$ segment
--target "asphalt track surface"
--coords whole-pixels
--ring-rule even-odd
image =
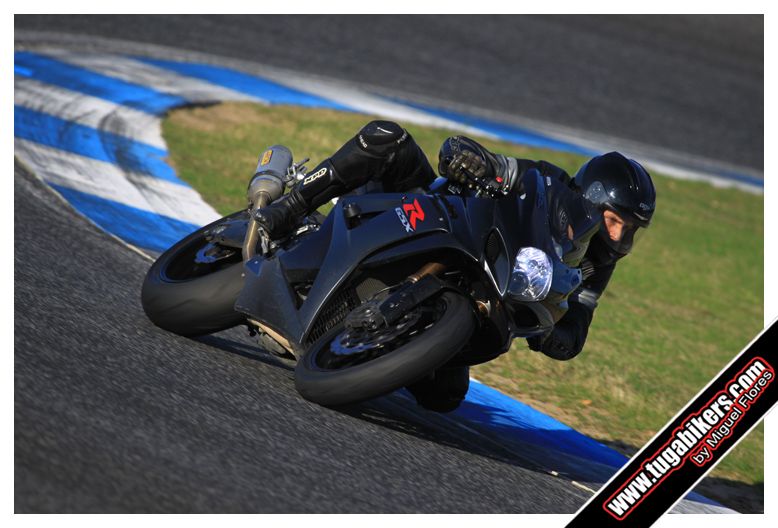
[[[144,316],[139,300],[140,285],[150,262],[98,229],[60,200],[49,188],[17,167],[15,171],[14,219],[15,233],[15,512],[431,512],[573,512],[590,496],[566,479],[552,476],[519,454],[501,452],[478,435],[421,410],[396,395],[337,411],[306,403],[294,390],[292,365],[256,350],[243,330],[235,329],[200,340],[179,337],[154,327]]]
[[[365,84],[373,90],[446,107],[499,117],[507,121],[516,115],[681,152],[755,170],[763,170],[764,29],[762,16],[387,16],[16,16],[14,28],[103,36],[203,52]]]

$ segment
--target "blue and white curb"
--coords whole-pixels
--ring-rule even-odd
[[[402,122],[436,126],[478,135],[586,154],[594,152],[588,147],[524,129],[413,105],[325,82],[314,84],[291,76],[286,84],[214,65],[95,53],[80,53],[59,49],[15,52],[14,104],[15,156],[97,226],[138,248],[160,252],[199,227],[220,217],[192,188],[178,177],[166,160],[168,152],[161,134],[161,119],[168,110],[184,105],[231,101],[249,101],[264,104],[289,104],[367,113]],[[474,380],[467,399],[454,415],[475,428],[492,432],[506,445],[534,445],[552,449],[567,456],[616,471],[627,461],[626,457],[530,407]],[[732,512],[726,508],[692,493],[673,510],[680,512]],[[608,478],[597,479],[596,483],[604,483]]]

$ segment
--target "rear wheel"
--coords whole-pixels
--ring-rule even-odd
[[[471,308],[467,300],[459,294],[447,291],[416,306],[393,324],[373,330],[346,328],[342,325],[322,336],[298,362],[295,372],[296,388],[304,398],[322,405],[340,405],[357,402],[382,395],[419,380],[454,356],[471,335],[475,322]]]
[[[242,211],[216,221],[194,232],[163,253],[150,268],[143,283],[141,298],[144,311],[152,322],[162,328],[181,335],[192,336],[207,334],[230,328],[244,322],[244,317],[234,311],[234,303],[243,285],[241,249],[219,245],[209,241],[205,235],[228,221],[241,221],[243,215],[248,222],[248,212]]]

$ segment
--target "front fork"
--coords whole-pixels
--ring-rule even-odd
[[[368,301],[350,313],[345,320],[346,327],[373,330],[390,326],[408,312],[446,287],[445,283],[436,277],[446,269],[444,264],[433,262],[425,265],[409,277],[386,298]]]

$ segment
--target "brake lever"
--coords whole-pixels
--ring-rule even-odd
[[[310,158],[305,158],[299,162],[294,163],[287,169],[287,173],[284,182],[287,187],[291,187],[298,181],[302,180],[306,176],[307,172],[307,168],[304,164],[310,160]]]
[[[472,190],[476,190],[475,196],[478,197],[485,195],[490,198],[495,199],[505,194],[488,186],[479,178],[475,177],[470,171],[466,170],[465,171],[468,180],[467,187]]]

